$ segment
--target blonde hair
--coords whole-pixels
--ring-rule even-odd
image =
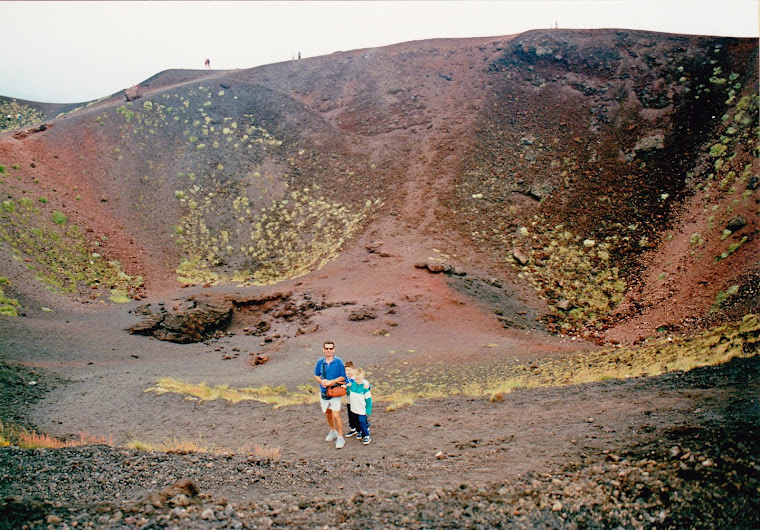
[[[354,379],[357,379],[364,378],[365,373],[363,369],[356,367],[358,368],[354,368]]]

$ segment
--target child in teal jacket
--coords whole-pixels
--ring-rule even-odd
[[[354,369],[354,377],[347,386],[347,394],[352,412],[356,414],[359,421],[360,438],[358,435],[357,438],[362,440],[364,445],[368,445],[371,441],[369,427],[368,417],[371,413],[372,404],[371,389],[371,385],[364,377],[364,371],[360,368]]]

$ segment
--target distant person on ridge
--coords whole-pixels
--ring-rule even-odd
[[[206,58],[208,59],[206,59],[204,64],[206,68],[210,69],[210,59]]]
[[[335,355],[335,344],[331,341],[325,341],[323,345],[324,356],[317,361],[314,372],[314,378],[320,386],[320,398],[321,406],[330,430],[324,441],[336,441],[336,449],[344,448],[343,426],[340,412],[342,397],[329,397],[326,390],[331,386],[346,382],[346,373],[343,360]]]

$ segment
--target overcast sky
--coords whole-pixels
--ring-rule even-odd
[[[752,37],[759,36],[759,0],[498,0],[484,1],[430,0],[426,1],[248,2],[225,1],[113,2],[0,2],[2,49],[0,56],[0,95],[36,101],[63,103],[88,101],[114,93],[167,69],[200,69],[209,57],[212,69],[237,69],[290,60],[300,51],[303,58],[414,40],[448,37],[503,36],[532,29],[553,27],[555,22],[562,28],[625,28],[689,34]]]

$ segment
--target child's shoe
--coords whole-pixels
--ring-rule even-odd
[[[363,445],[367,445],[370,444],[371,440],[370,436],[365,436],[362,441]]]
[[[347,439],[348,438],[352,437],[358,434],[357,433],[358,431],[356,429],[352,428],[346,435]]]

